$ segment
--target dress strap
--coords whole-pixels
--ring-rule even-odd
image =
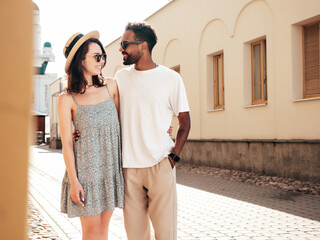
[[[108,85],[106,83],[106,87],[110,97],[112,98],[112,97],[109,90]]]
[[[72,93],[70,93],[74,101],[77,105],[78,107],[79,105],[76,100]]]

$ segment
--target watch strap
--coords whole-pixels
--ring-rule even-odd
[[[180,161],[180,157],[177,155],[173,153],[170,153],[168,156],[174,160],[175,162],[179,162]]]

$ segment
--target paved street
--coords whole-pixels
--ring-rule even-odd
[[[178,211],[178,240],[198,239],[205,240],[222,239],[255,239],[259,240],[268,239],[293,239],[320,239],[320,196],[305,195],[264,187],[251,185],[220,178],[181,171],[177,171]],[[31,201],[57,233],[61,239],[81,239],[81,226],[78,218],[69,219],[59,212],[60,206],[60,187],[65,168],[61,150],[50,149],[46,146],[32,146],[31,151],[29,174],[29,196]],[[116,209],[110,223],[110,240],[126,239],[123,223],[122,210]]]

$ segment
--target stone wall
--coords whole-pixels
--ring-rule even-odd
[[[320,140],[218,140],[189,140],[185,145],[181,155],[183,161],[189,163],[197,165],[203,165],[221,168],[232,169],[285,177],[314,182],[320,182]]]

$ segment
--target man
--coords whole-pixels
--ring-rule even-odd
[[[155,230],[155,236],[157,240],[172,240],[177,238],[177,207],[176,188],[175,165],[180,159],[179,155],[188,137],[190,126],[189,108],[183,81],[178,73],[154,62],[152,58],[152,50],[157,42],[157,38],[153,29],[147,23],[128,23],[121,39],[121,45],[119,50],[123,56],[123,65],[133,65],[121,70],[115,76],[120,91],[120,114],[122,137],[122,153],[125,188],[125,196],[124,219],[128,240],[150,240],[150,232],[149,217]],[[173,113],[178,116],[179,124],[175,144],[171,139],[167,132],[170,125]]]

